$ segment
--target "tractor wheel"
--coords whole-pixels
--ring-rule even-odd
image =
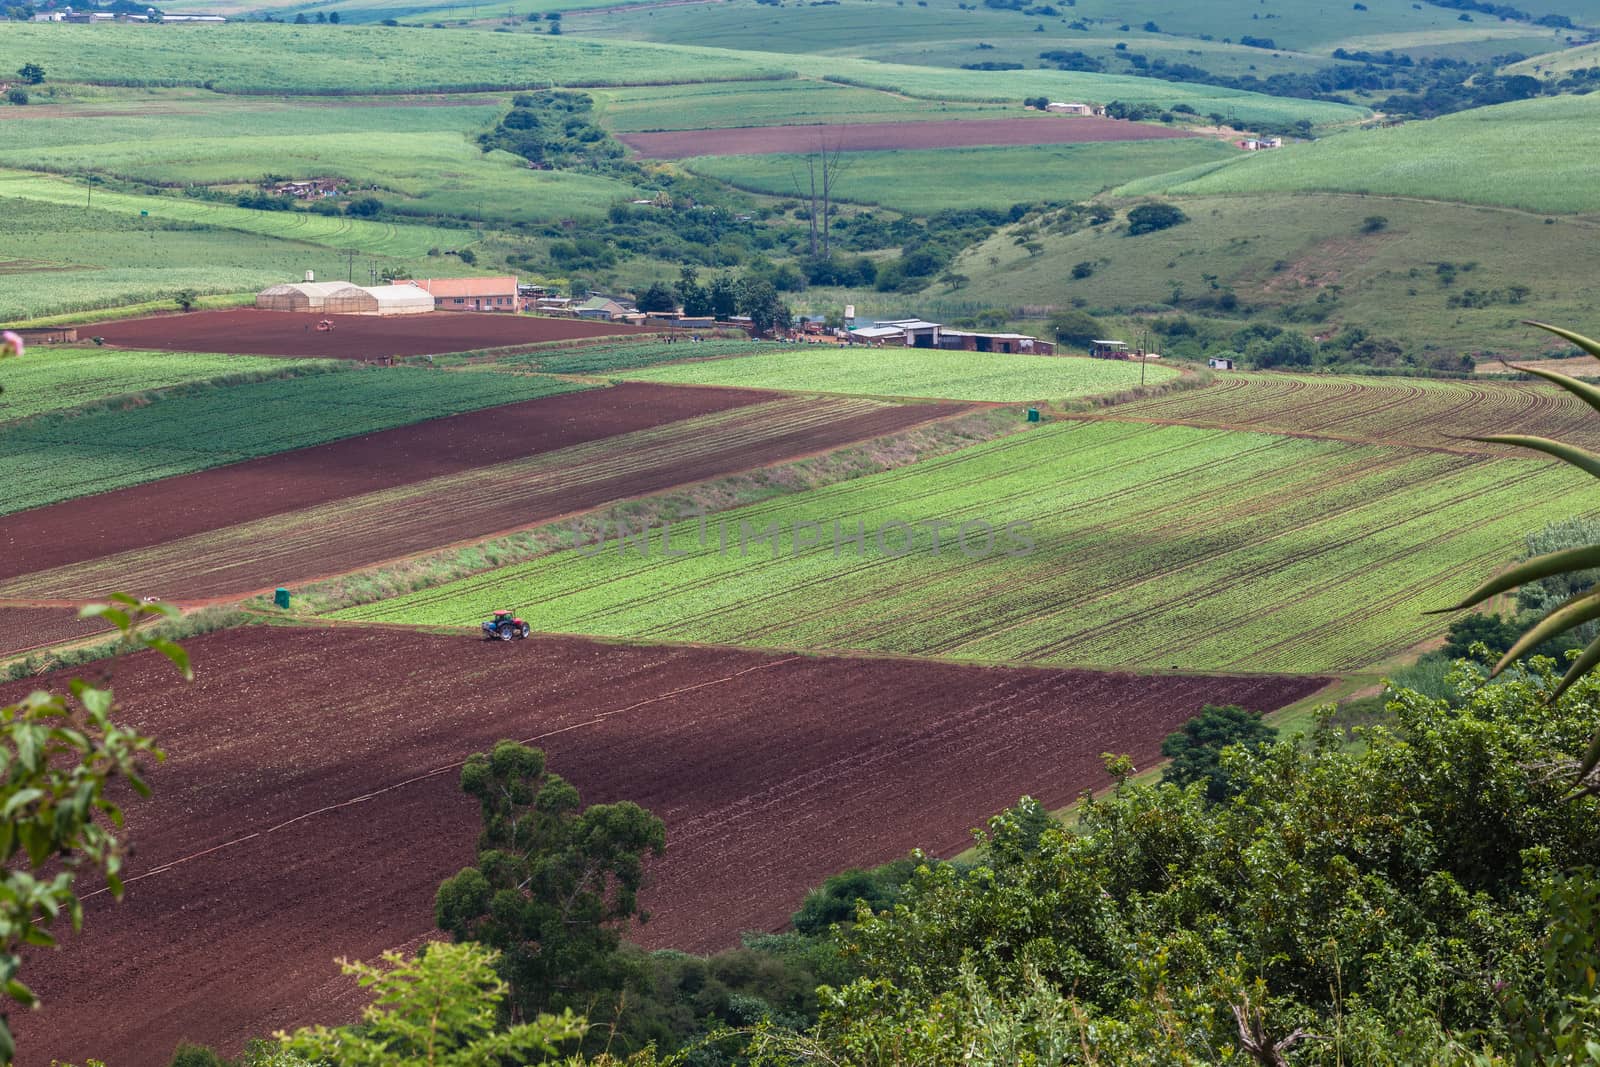
[[[522,638],[528,638],[531,633],[531,628],[528,624],[524,623],[520,630],[519,636]]]
[[[501,641],[508,641],[512,640],[515,632],[513,627],[506,625],[499,628],[499,636]]]

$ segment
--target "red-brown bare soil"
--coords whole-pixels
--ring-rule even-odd
[[[187,514],[195,524],[208,514],[218,524],[204,531],[53,568],[0,581],[0,597],[62,600],[94,596],[118,589],[186,602],[295,584],[450,545],[545,523],[566,515],[885,434],[962,409],[953,405],[895,405],[841,398],[784,398],[648,430],[444,475],[233,524],[203,500]],[[47,537],[34,536],[25,554],[36,559],[60,550]]]
[[[96,1056],[123,1067],[162,1066],[180,1038],[236,1049],[244,1039],[312,1021],[346,1022],[360,1004],[331,962],[336,957],[373,958],[387,948],[412,948],[431,934],[435,887],[471,859],[478,812],[456,786],[459,761],[505,737],[540,746],[589,803],[631,798],[665,819],[669,847],[642,899],[655,917],[628,935],[644,945],[706,951],[733,945],[742,929],[780,929],[807,889],[846,866],[881,863],[918,846],[948,856],[969,845],[968,829],[1027,793],[1054,807],[1106,782],[1098,754],[1127,751],[1141,765],[1155,758],[1162,737],[1209,701],[1269,710],[1317,690],[1321,679],[1266,677],[1157,677],[760,653],[729,649],[608,645],[572,638],[540,638],[509,644],[395,629],[253,627],[189,641],[198,678],[186,687],[164,662],[148,654],[124,660],[113,677],[127,723],[158,738],[169,758],[149,774],[154,799],[129,803],[127,833],[134,846],[126,898],[115,906],[103,893],[87,902],[85,928],[58,952],[30,952],[23,974],[44,998],[45,1012],[15,1016],[23,1067]],[[23,688],[0,686],[0,702]]]
[[[0,605],[0,659],[7,659],[18,654],[107,631],[109,627],[96,619],[78,619],[76,609],[61,607],[21,607]]]
[[[122,551],[148,547],[198,533],[364,493],[426,480],[771,399],[774,394],[757,391],[625,383],[609,388],[546,397],[428,421],[73,500],[0,518],[0,578],[7,578]]]
[[[79,337],[101,336],[109,344],[130,348],[179,351],[371,360],[457,352],[642,332],[637,326],[495,313],[437,312],[419,315],[379,316],[276,312],[247,308],[120,320],[79,328]],[[315,325],[325,317],[335,323],[332,331],[319,332]]]
[[[821,147],[831,150],[854,151],[923,149],[976,146],[1003,146],[1167,139],[1194,135],[1186,131],[1106,118],[1076,117],[1059,119],[1029,118],[893,122],[824,126],[779,126],[621,134],[618,138],[644,157],[666,159],[817,151]]]

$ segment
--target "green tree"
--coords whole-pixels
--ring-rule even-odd
[[[503,953],[500,970],[509,983],[514,1004],[524,1014],[581,1005],[590,995],[619,989],[626,976],[618,926],[629,919],[648,920],[637,901],[646,855],[663,853],[665,843],[663,822],[630,801],[581,808],[578,791],[560,776],[547,772],[544,752],[504,740],[490,752],[469,757],[461,773],[461,788],[479,801],[483,826],[476,863],[441,884],[434,903],[438,925],[459,941],[478,941]]]
[[[76,889],[79,874],[98,873],[115,899],[121,899],[123,844],[115,834],[122,821],[121,806],[111,798],[119,784],[147,797],[141,761],[162,759],[152,740],[115,723],[116,704],[111,690],[73,678],[66,694],[35,691],[19,702],[0,709],[0,809],[6,816],[0,823],[0,986],[6,998],[27,1008],[37,1000],[19,976],[25,948],[55,945],[51,927],[64,916],[78,932],[84,915]],[[192,677],[185,650],[144,626],[152,620],[177,616],[177,609],[116,594],[106,603],[83,607],[80,616],[101,619],[117,629],[123,649],[150,648],[167,657],[186,678]],[[11,1063],[15,1044],[4,1016],[0,1014],[0,1063]]]
[[[196,293],[192,290],[185,289],[178,292],[174,297],[174,302],[179,309],[184,312],[190,311],[195,304],[198,298]]]
[[[720,274],[713,279],[708,289],[708,297],[712,306],[712,312],[717,319],[726,319],[738,313],[738,285],[729,274]]]
[[[679,281],[676,286],[676,296],[683,308],[684,315],[691,317],[701,317],[713,314],[714,308],[709,291],[698,282],[696,271],[692,266],[685,265],[681,268]]]
[[[347,215],[360,218],[372,218],[381,214],[385,208],[383,202],[377,198],[371,196],[354,199],[346,205],[345,211]]]
[[[328,18],[328,22],[335,25],[340,24],[341,18],[337,11],[329,12]]]
[[[341,969],[373,994],[359,1025],[335,1028],[318,1026],[278,1035],[284,1051],[302,1058],[306,1063],[336,1067],[491,1067],[555,1055],[558,1044],[581,1038],[587,1026],[569,1011],[558,1015],[540,1014],[531,1022],[501,1025],[501,1004],[509,990],[496,973],[497,953],[480,945],[435,943],[411,960],[394,951],[384,954],[382,966],[340,960]]]
[[[783,302],[773,284],[765,279],[745,276],[738,284],[737,289],[739,312],[751,318],[753,328],[758,335],[788,328],[792,321],[792,314],[787,304]]]
[[[1184,786],[1197,782],[1204,783],[1207,799],[1220,803],[1240,790],[1223,764],[1222,752],[1229,747],[1240,746],[1254,753],[1276,740],[1277,730],[1263,722],[1259,713],[1246,710],[1236,705],[1219,706],[1207,705],[1178,731],[1168,735],[1161,744],[1161,754],[1171,761],[1163,773],[1162,781]]]
[[[1187,217],[1177,206],[1165,204],[1144,204],[1131,209],[1128,214],[1128,236],[1136,236],[1173,227],[1187,221]]]
[[[640,311],[651,312],[673,312],[677,307],[673,290],[663,283],[657,282],[652,284],[638,297],[637,306]]]
[[[1446,641],[1441,650],[1444,657],[1451,660],[1472,657],[1472,645],[1480,643],[1486,646],[1491,656],[1498,658],[1515,643],[1521,631],[1514,622],[1504,619],[1499,614],[1481,614],[1475,612],[1453,621],[1448,629]]]
[[[25,64],[17,70],[17,76],[24,83],[30,85],[39,85],[45,80],[45,69],[38,64],[30,62]]]
[[[1101,322],[1089,313],[1079,310],[1064,310],[1053,314],[1048,321],[1048,329],[1057,342],[1082,347],[1087,346],[1091,340],[1105,337],[1105,328]]]

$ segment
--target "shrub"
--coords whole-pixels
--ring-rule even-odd
[[[1169,228],[1188,221],[1188,217],[1176,206],[1165,204],[1145,204],[1134,208],[1128,214],[1128,236],[1136,236]]]

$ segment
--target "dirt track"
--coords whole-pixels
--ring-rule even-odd
[[[0,579],[118,552],[161,544],[186,536],[384,488],[408,484],[770,399],[773,394],[756,391],[624,383],[610,388],[553,396],[442,418],[69,501],[0,518]]]
[[[637,327],[572,319],[545,318],[495,313],[445,312],[403,316],[325,315],[265,311],[249,308],[122,320],[78,328],[80,337],[102,336],[108,343],[124,347],[173,351],[317,357],[366,360],[459,352],[543,342],[640,333]],[[325,317],[336,323],[332,332],[318,332],[315,325]]]
[[[1164,735],[1209,701],[1269,709],[1317,690],[1322,681],[1304,678],[1170,678],[767,654],[715,649],[608,646],[575,639],[537,639],[510,645],[393,630],[252,628],[189,641],[198,681],[184,688],[165,664],[148,655],[124,662],[115,678],[126,722],[158,737],[170,758],[150,775],[155,799],[129,806],[128,834],[136,846],[125,901],[89,900],[83,935],[66,937],[62,952],[30,952],[23,973],[44,998],[45,1012],[15,1016],[22,1067],[99,1056],[121,1067],[164,1066],[180,1037],[220,1045],[231,1054],[246,1038],[310,1021],[344,1022],[358,1006],[330,961],[340,955],[368,958],[429,936],[434,889],[469,859],[478,815],[455,781],[458,761],[506,736],[539,744],[589,802],[634,799],[666,820],[669,849],[643,899],[656,918],[629,935],[644,944],[707,951],[733,944],[740,930],[780,928],[807,888],[843,867],[887,861],[917,845],[946,856],[968,845],[966,830],[1027,792],[1054,806],[1106,781],[1098,754],[1111,749],[1148,763]]]
[[[868,123],[841,125],[778,126],[622,134],[617,138],[645,157],[663,159],[784,153],[790,152],[898,150],[980,146],[1003,146],[1167,139],[1194,136],[1187,131],[1120,120],[1093,117],[1047,118],[1026,118]]]

